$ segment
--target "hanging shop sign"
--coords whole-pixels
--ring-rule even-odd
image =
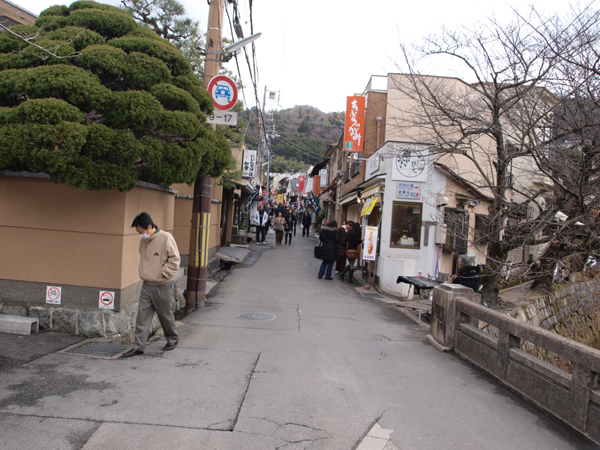
[[[327,187],[328,177],[328,173],[327,169],[321,169],[320,172],[320,187],[323,188]]]
[[[303,192],[304,191],[305,183],[305,177],[304,175],[300,175],[299,177],[298,175],[298,190],[299,192]]]
[[[370,198],[364,202],[363,207],[362,207],[360,216],[366,216],[370,215],[374,208],[379,198],[375,196]]]
[[[252,178],[256,177],[257,150],[244,150],[242,166],[242,177],[248,178]]]
[[[258,186],[256,186],[256,187],[250,196],[244,207],[243,212],[243,214],[245,214],[251,206],[255,200],[258,195],[260,187]]]
[[[364,139],[365,105],[365,97],[359,96],[347,97],[347,101],[344,136],[344,150],[351,152],[362,152],[363,150]]]
[[[308,198],[309,201],[315,212],[320,212],[322,208],[321,209],[318,198],[313,194],[315,193],[310,192]]]
[[[237,102],[238,94],[237,87],[234,81],[230,78],[224,75],[220,75],[213,78],[210,82],[207,90],[213,99],[214,107],[221,111],[227,111],[233,108]]]
[[[376,254],[378,234],[378,227],[369,226],[365,227],[364,247],[362,257],[363,260],[368,261],[374,261],[376,258]]]

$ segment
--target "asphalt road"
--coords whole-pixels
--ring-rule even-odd
[[[11,363],[0,374],[0,449],[216,449],[220,450],[325,449],[385,448],[390,449],[575,449],[597,448],[517,399],[453,354],[441,353],[424,340],[428,331],[403,315],[400,310],[346,283],[316,279],[320,262],[311,257],[317,239],[297,236],[291,246],[274,246],[274,236],[268,236],[266,246],[251,245],[251,253],[224,278],[211,293],[206,307],[184,318],[180,331],[180,345],[172,352],[161,352],[164,341],[152,342],[143,356],[117,360],[107,360],[51,351],[43,357],[31,349],[28,363],[10,354],[14,339],[0,335],[0,355]],[[391,432],[391,440],[365,437],[375,425]],[[24,337],[17,342],[22,346],[35,340]]]

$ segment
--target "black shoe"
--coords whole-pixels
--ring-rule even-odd
[[[318,276],[318,279],[322,279],[323,277],[322,276]]]
[[[165,351],[173,350],[177,345],[178,343],[177,341],[173,342],[168,341],[166,345],[164,346],[162,350]]]
[[[339,274],[341,280],[344,281],[345,277],[345,273],[348,271],[348,267],[346,266],[343,271]]]
[[[125,352],[121,355],[122,358],[126,358],[144,354],[144,352],[134,348],[133,348]]]
[[[331,278],[325,278],[325,280],[333,280],[333,278],[329,277]]]

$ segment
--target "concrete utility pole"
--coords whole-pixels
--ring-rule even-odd
[[[186,314],[205,305],[206,297],[206,284],[208,273],[208,254],[210,219],[213,178],[205,174],[198,177],[195,182],[191,228],[187,282],[186,305]],[[222,53],[222,28],[224,13],[224,0],[210,0],[208,28],[206,40],[205,63],[203,85],[207,89],[211,79],[220,74]]]

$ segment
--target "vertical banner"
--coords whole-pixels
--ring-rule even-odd
[[[298,178],[298,191],[302,193],[304,191],[305,183],[305,177],[304,175],[300,175]]]
[[[321,169],[320,172],[320,187],[324,188],[327,187],[328,177],[328,173],[327,169]]]
[[[259,191],[259,186],[257,186],[249,197],[249,198],[245,205],[243,210],[243,214],[245,214],[251,206],[252,204],[255,200],[258,195]]]
[[[319,201],[315,195],[311,192],[310,191],[308,199],[311,205],[316,213],[320,212],[322,208],[320,206]]]
[[[352,152],[362,152],[363,150],[365,113],[365,97],[357,96],[353,96],[351,97],[347,97],[347,101],[344,136],[344,150]]]
[[[250,178],[254,178],[256,176],[256,172],[257,150],[244,150],[243,159],[243,166],[242,164],[243,170],[242,177]]]
[[[362,258],[365,261],[375,261],[376,257],[377,244],[378,234],[378,227],[368,226],[365,229],[364,248]]]

